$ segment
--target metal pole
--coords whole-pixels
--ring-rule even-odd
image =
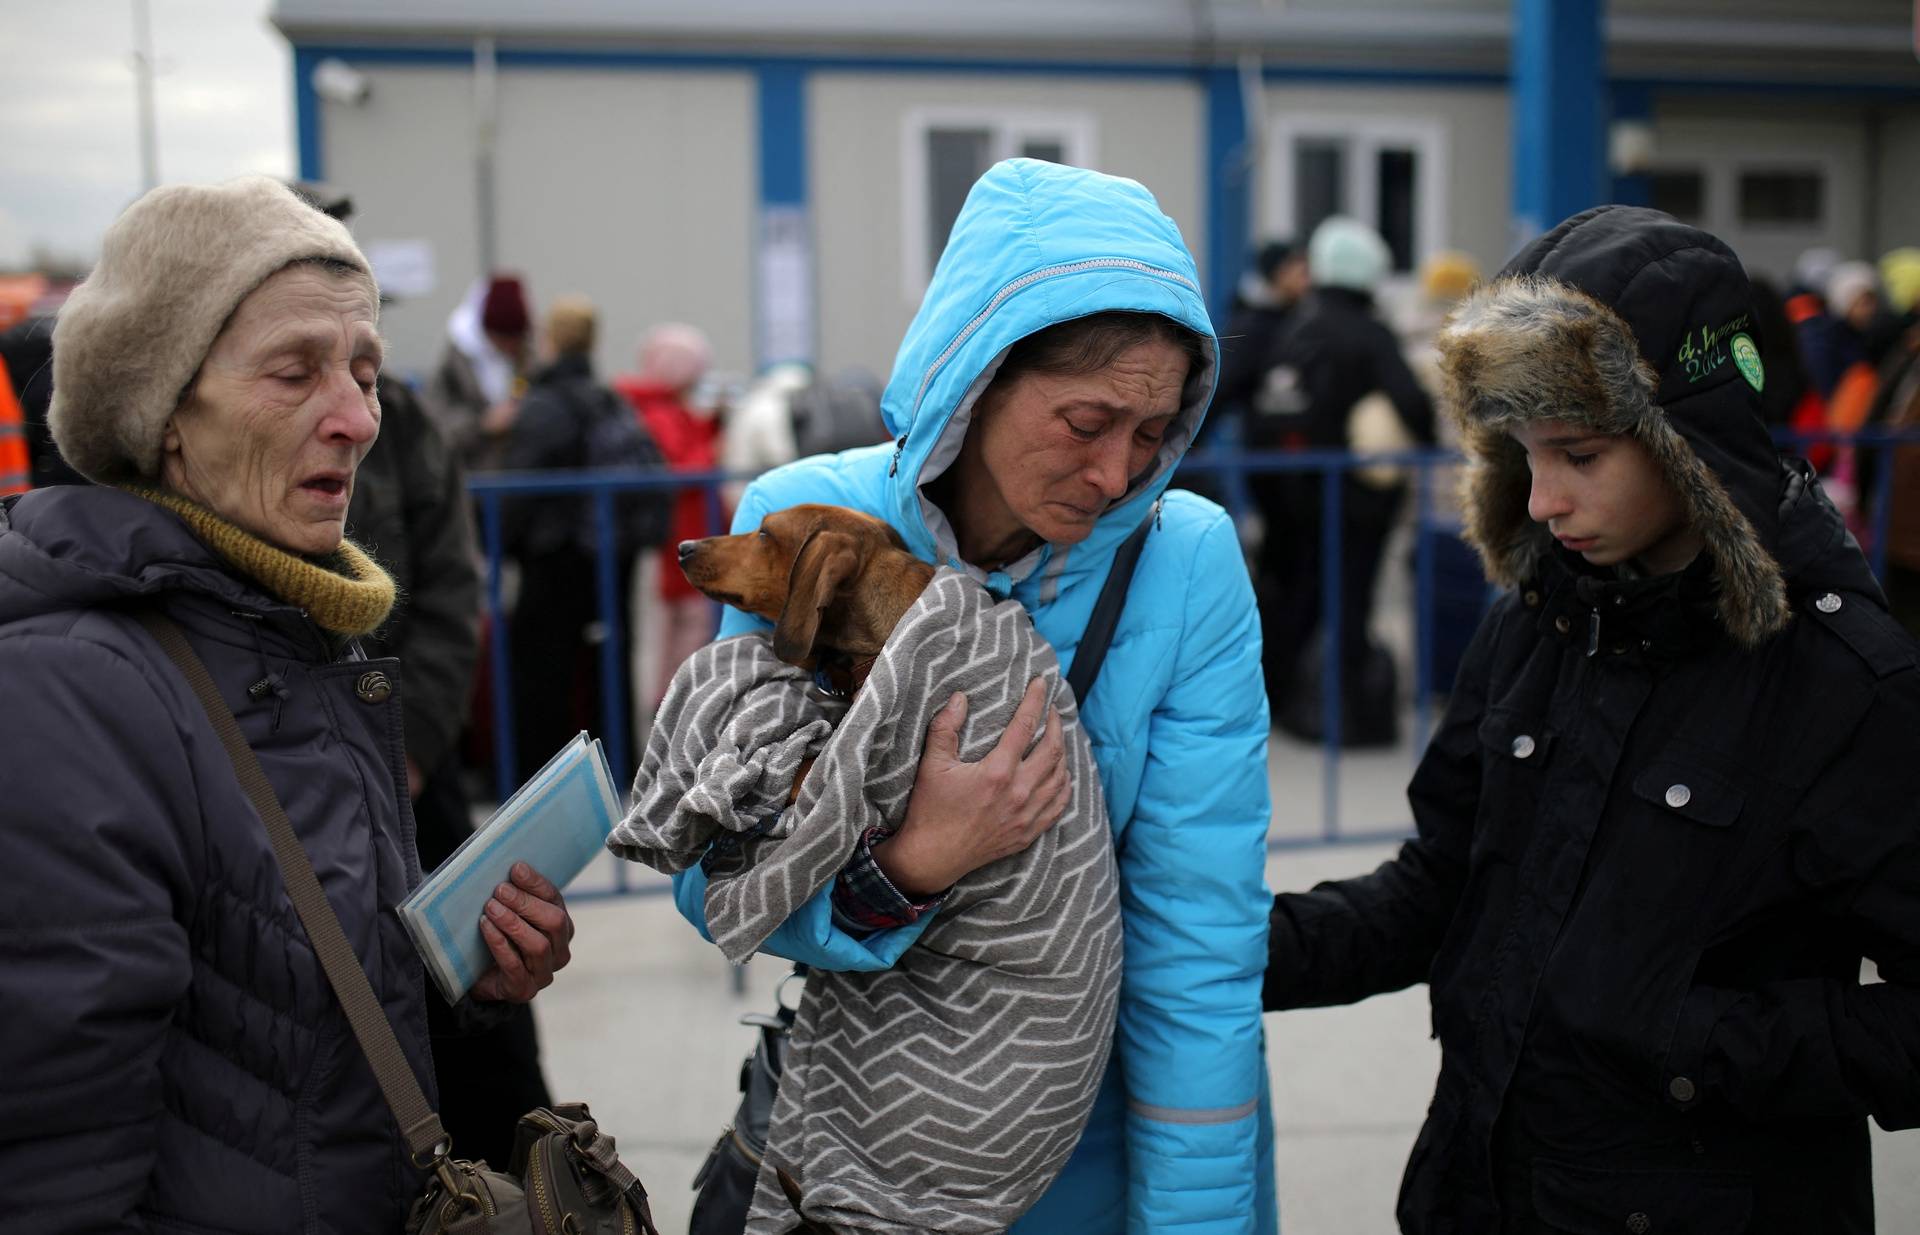
[[[1322,625],[1324,656],[1321,681],[1323,718],[1323,834],[1329,842],[1339,836],[1339,768],[1342,739],[1344,678],[1341,631],[1342,611],[1342,470],[1338,461],[1322,464]]]
[[[518,785],[512,700],[511,660],[508,646],[509,626],[504,614],[501,583],[503,536],[499,493],[485,492],[481,497],[486,559],[486,587],[489,627],[495,758],[496,796],[503,803]]]
[[[137,121],[141,158],[142,189],[149,192],[159,184],[156,123],[153,80],[154,73],[149,6],[147,0],[133,0],[134,40],[133,62],[136,90]]]
[[[1429,455],[1421,460],[1416,473],[1416,552],[1414,696],[1414,729],[1412,751],[1416,764],[1424,753],[1431,722],[1431,693],[1430,688],[1434,651],[1436,562],[1433,542],[1432,509],[1433,457]]]
[[[1875,467],[1877,493],[1872,518],[1871,543],[1869,547],[1869,562],[1875,578],[1885,587],[1888,543],[1891,526],[1891,514],[1896,495],[1894,490],[1896,453],[1898,448],[1888,444],[1878,449]]]
[[[601,679],[602,729],[610,769],[616,786],[631,785],[627,715],[622,680],[625,670],[626,630],[620,619],[614,521],[614,492],[605,486],[596,490],[593,497],[596,546],[596,588],[600,624],[603,634],[598,654]],[[614,866],[616,887],[624,891],[627,883],[627,863],[619,862]]]
[[[496,210],[494,164],[497,135],[497,66],[495,40],[490,36],[482,36],[474,42],[475,178],[475,203],[480,277],[487,277],[497,266]]]

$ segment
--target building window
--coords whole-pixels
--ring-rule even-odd
[[[1410,275],[1424,256],[1444,243],[1444,131],[1437,125],[1370,118],[1282,116],[1271,127],[1264,222],[1267,233],[1305,241],[1319,223],[1333,214],[1349,215],[1370,224],[1382,235],[1392,253],[1394,274]]]
[[[919,302],[972,185],[994,163],[1015,156],[1085,167],[1094,166],[1094,122],[1084,114],[997,113],[974,111],[920,110],[908,114],[904,123],[906,190],[904,198],[905,235],[904,292],[909,303]]]
[[[1738,176],[1738,197],[1740,221],[1744,225],[1818,227],[1823,218],[1824,177],[1817,170],[1742,170]]]
[[[1659,169],[1648,174],[1649,202],[1652,207],[1691,225],[1702,226],[1705,222],[1705,173],[1699,169]]]

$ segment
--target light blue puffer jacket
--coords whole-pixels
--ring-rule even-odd
[[[1269,806],[1265,752],[1268,729],[1255,601],[1231,521],[1217,505],[1175,490],[1146,542],[1110,652],[1081,714],[1098,759],[1122,877],[1126,956],[1114,1062],[1082,1141],[1064,1173],[1015,1231],[1264,1235],[1277,1229],[1259,1000],[1270,896],[1263,879]],[[994,166],[972,190],[900,351],[883,407],[898,443],[803,460],[765,475],[746,490],[733,530],[753,530],[767,512],[805,501],[848,505],[889,521],[922,559],[962,567],[948,523],[919,490],[956,456],[973,403],[1014,341],[1060,321],[1114,309],[1163,313],[1215,342],[1192,260],[1174,224],[1138,183],[1037,161],[1013,160]],[[971,571],[995,594],[1019,599],[1068,667],[1119,544],[1148,515],[1202,419],[1214,382],[1212,370],[1189,381],[1186,405],[1152,470],[1077,546],[1044,546],[1002,572]],[[777,932],[766,950],[830,969],[883,968],[912,943],[926,922],[857,940],[835,928],[825,891]],[[681,912],[703,929],[704,879],[697,867],[676,879]],[[730,608],[720,633],[733,636],[765,625]]]

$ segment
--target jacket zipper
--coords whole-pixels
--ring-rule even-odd
[[[1102,269],[1127,269],[1177,282],[1198,294],[1198,287],[1184,275],[1134,259],[1116,258],[1098,258],[1057,265],[1030,272],[1003,286],[980,312],[968,322],[929,367],[916,391],[909,419],[910,428],[917,420],[919,407],[933,379],[971,335],[1010,297],[1033,283],[1052,277]],[[904,432],[897,442],[888,476],[896,474],[908,435]]]

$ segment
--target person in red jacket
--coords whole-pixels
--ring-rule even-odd
[[[627,400],[673,470],[686,473],[718,470],[720,426],[711,408],[696,405],[692,394],[711,366],[711,348],[705,333],[690,325],[669,323],[656,326],[643,337],[638,352],[639,372],[614,378],[613,388]],[[642,703],[649,711],[658,704],[675,669],[688,656],[712,639],[716,624],[716,607],[688,583],[676,567],[667,565],[646,573],[658,580],[643,603],[657,609],[655,619],[635,623],[642,633]],[[678,493],[669,544],[724,532],[730,513],[711,501],[705,488],[689,485]]]

